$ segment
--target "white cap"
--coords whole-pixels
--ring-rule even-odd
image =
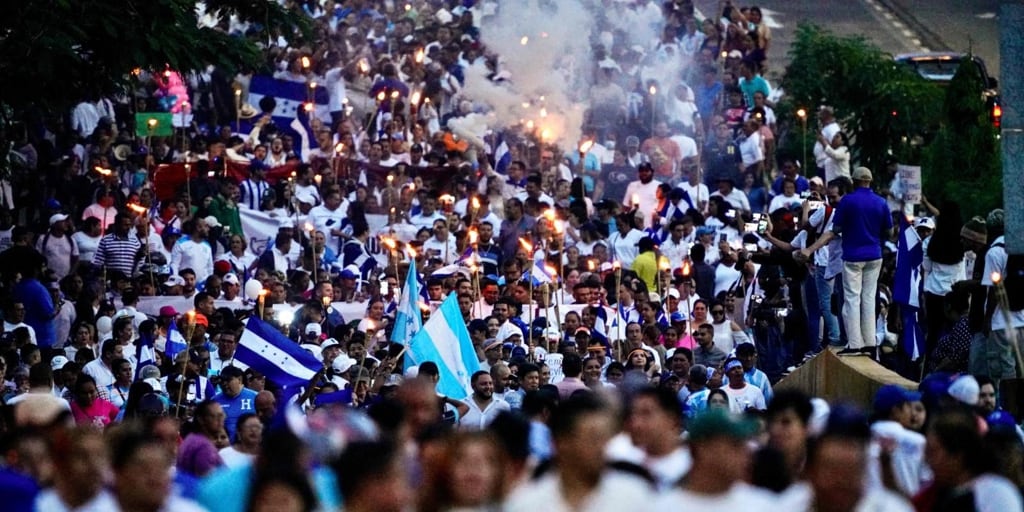
[[[229,272],[229,273],[225,274],[222,279],[223,283],[235,285],[240,285],[240,281],[237,275],[233,273]]]
[[[914,220],[914,228],[925,228],[929,229],[934,230],[936,226],[935,221],[930,217],[920,217]]]
[[[69,216],[65,214],[58,213],[51,216],[49,220],[49,225],[52,226],[56,223],[66,220]]]
[[[291,217],[282,217],[278,223],[278,229],[289,228],[295,228],[295,223]]]
[[[504,343],[507,339],[513,336],[517,335],[522,336],[522,331],[519,327],[515,325],[510,322],[506,322],[506,323],[502,325],[498,332],[496,336],[496,341]]]
[[[320,324],[311,322],[306,324],[304,331],[305,334],[314,333],[318,336],[322,333],[322,329]]]
[[[185,281],[180,275],[173,275],[168,276],[167,281],[163,282],[163,286],[167,287],[180,286],[185,286]]]
[[[316,198],[311,192],[304,190],[300,190],[295,192],[295,199],[303,203],[310,205],[314,205],[316,202]]]
[[[339,342],[334,338],[328,338],[322,342],[320,346],[322,350],[327,348],[336,346],[340,346],[340,342]]]
[[[948,394],[959,401],[970,406],[976,406],[979,401],[980,387],[976,379],[970,375],[962,375],[953,382],[948,389]]]
[[[669,288],[667,293],[667,297],[672,297],[678,299],[680,298],[680,294],[678,290],[674,288]]]
[[[51,365],[51,369],[54,371],[63,369],[63,368],[69,361],[67,357],[61,355],[57,355],[52,359],[50,363]]]
[[[211,215],[209,215],[203,219],[207,224],[208,226],[212,228],[219,227],[222,225],[221,224],[217,218]]]
[[[356,361],[346,355],[342,354],[335,358],[332,364],[332,367],[334,371],[341,373],[347,372],[352,366],[356,364]]]

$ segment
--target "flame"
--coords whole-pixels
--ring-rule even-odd
[[[235,88],[234,91],[235,96],[237,97],[241,96],[242,91],[238,88]]]
[[[110,169],[102,168],[103,167],[97,166],[94,168],[96,172],[104,176],[109,176],[114,172]]]
[[[582,154],[586,154],[592,148],[594,144],[594,140],[586,140],[581,143],[579,147],[579,152]]]
[[[155,118],[151,118],[147,120],[147,124],[150,129],[154,128],[158,125],[159,121]]]
[[[526,128],[531,131],[534,129],[534,122],[531,120],[530,120],[526,122]]]
[[[993,284],[997,285],[1001,282],[1002,278],[1002,277],[1000,273],[996,271],[997,272],[992,272],[990,276],[990,280],[994,283]]]
[[[335,152],[340,154],[341,153],[343,152],[344,148],[344,144],[339,142],[339,143],[336,144],[335,148]]]
[[[471,200],[471,205],[474,210],[478,210],[480,207],[480,202],[478,198],[474,196]]]
[[[134,203],[130,203],[127,205],[129,209],[135,212],[135,213],[142,214],[146,213],[149,210],[145,207]]]
[[[386,93],[384,91],[380,91],[377,95],[376,98],[378,102],[382,102],[384,101],[386,97]]]
[[[324,307],[328,307],[330,305],[331,301],[331,297],[325,296],[322,297],[322,302],[324,306]]]
[[[545,271],[550,275],[557,278],[558,274],[557,269],[556,269],[551,265],[549,264],[544,266]]]
[[[364,74],[368,74],[370,70],[370,66],[366,58],[358,60],[358,70]]]
[[[301,64],[304,69],[308,69],[310,67],[311,63],[309,57],[305,56],[304,55],[301,59]]]
[[[392,100],[394,100],[398,98],[400,94],[399,91],[395,90],[394,92],[393,90],[390,96]]]
[[[804,119],[807,115],[807,111],[803,108],[801,108],[797,110],[796,114],[799,118]]]
[[[533,251],[533,245],[525,238],[519,238],[519,242],[522,247],[531,255],[532,255]]]
[[[382,237],[381,242],[391,250],[395,250],[397,246],[396,241],[392,238]]]
[[[451,194],[443,194],[437,199],[442,203],[454,203],[455,199]]]
[[[312,232],[314,229],[314,227],[312,223],[308,222],[307,221],[304,225],[304,230]]]
[[[322,176],[318,174],[319,175],[315,175],[313,179],[317,186],[320,186],[322,180]]]
[[[413,259],[417,258],[418,254],[416,250],[412,247],[408,247],[407,250],[408,256]]]
[[[551,131],[546,128],[541,131],[541,139],[544,140],[549,140],[551,137]]]
[[[596,263],[594,260],[590,260],[589,262],[588,260],[588,270],[592,272],[596,269]]]
[[[547,117],[548,113],[546,109],[547,108],[541,108],[539,112],[540,117],[543,118]]]
[[[621,263],[618,261],[614,261],[613,264],[613,269],[617,271],[621,269]]]
[[[262,298],[269,294],[269,290],[268,290],[264,288],[260,290],[259,295]]]
[[[423,48],[420,48],[415,52],[414,59],[417,64],[419,64],[423,62],[425,57],[425,52]]]
[[[670,269],[670,264],[667,258],[663,257],[662,257],[659,262],[659,270],[664,271],[666,271]]]
[[[318,86],[317,82],[313,81],[312,80],[309,84],[310,89],[316,89],[317,85]]]
[[[412,8],[412,5],[410,4],[405,4],[405,11],[409,12]]]
[[[684,260],[682,268],[682,275],[687,278],[690,274],[691,269],[690,266],[689,260]]]
[[[474,227],[468,231],[468,240],[470,244],[475,244],[478,242],[478,238],[479,236],[477,231]]]
[[[308,112],[312,112],[314,109],[314,104],[310,102],[304,102],[303,107],[304,111]]]
[[[393,182],[394,178],[394,176],[392,175],[388,175],[387,178],[386,178],[389,184],[389,187],[392,182]]]
[[[429,312],[429,308],[430,309],[428,305],[422,301],[418,301],[417,304],[420,309],[425,312]]]
[[[639,206],[640,202],[639,195],[635,193],[632,196],[632,202],[635,206]]]
[[[521,45],[525,46],[526,45],[528,44],[529,40],[528,36],[523,36],[520,41]]]
[[[657,90],[656,86],[652,85],[651,85],[649,89],[649,92],[651,96],[653,96],[657,94]]]
[[[564,233],[564,222],[555,222],[554,225],[555,232],[560,235]]]
[[[549,208],[543,212],[543,216],[550,221],[554,221],[555,219],[555,212],[553,209]]]
[[[412,93],[410,100],[412,105],[418,105],[422,96],[421,92],[417,90]]]

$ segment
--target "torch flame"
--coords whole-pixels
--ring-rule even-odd
[[[314,226],[310,222],[306,222],[304,225],[304,229],[311,232],[314,230]]]
[[[532,255],[533,251],[533,245],[525,238],[519,238],[520,245],[529,253]]]
[[[380,91],[377,95],[376,98],[378,102],[382,102],[386,98],[386,94],[384,91]]]
[[[419,64],[423,62],[425,57],[425,52],[423,48],[420,48],[415,52],[414,59],[417,64]]]
[[[992,272],[990,276],[990,280],[995,284],[997,285],[1001,282],[1002,278],[1001,274],[998,272]]]
[[[96,172],[104,176],[109,176],[111,175],[113,171],[109,169],[103,168],[99,166],[97,166],[94,168]]]
[[[395,239],[385,237],[380,241],[391,250],[395,250],[397,245],[396,244]]]
[[[301,64],[304,69],[308,69],[310,67],[311,63],[309,57],[305,56],[304,55],[301,59]]]
[[[145,207],[134,203],[129,203],[127,207],[136,213],[141,214],[145,213],[149,210]]]
[[[472,208],[477,211],[480,207],[480,202],[478,198],[477,197],[473,197],[471,201]]]
[[[313,81],[312,80],[309,84],[310,89],[314,89],[318,86],[317,82]]]
[[[632,202],[634,206],[639,206],[640,202],[639,195],[635,193],[632,196]]]
[[[585,154],[590,151],[594,144],[594,140],[586,140],[581,143],[579,147],[579,151],[581,154]]]
[[[621,263],[618,261],[614,261],[613,264],[613,269],[617,271],[621,269]]]
[[[336,144],[335,148],[335,152],[340,154],[341,153],[343,152],[344,148],[344,144],[339,142],[339,143]]]
[[[592,272],[596,269],[596,263],[594,260],[590,260],[589,262],[588,260],[588,270]]]
[[[529,40],[528,36],[523,36],[520,41],[521,45],[525,46],[526,45],[528,44]]]
[[[666,271],[670,269],[670,265],[668,259],[664,257],[662,257],[659,262],[659,270],[664,271]]]
[[[151,118],[147,120],[147,124],[150,129],[155,128],[158,124],[158,120],[154,118]]]
[[[395,90],[397,91],[392,91],[391,95],[390,95],[393,100],[398,98],[400,94],[399,91]]]
[[[468,235],[469,243],[472,244],[476,244],[478,241],[478,233],[475,229],[471,229],[468,231]]]
[[[691,268],[690,269],[690,264],[688,260],[684,260],[682,268],[682,275],[687,278],[690,274]]]
[[[657,94],[657,90],[656,86],[652,85],[651,85],[649,89],[649,92],[651,96],[653,96]]]
[[[422,95],[420,91],[415,91],[411,96],[410,100],[412,105],[417,105],[421,102],[420,101]]]

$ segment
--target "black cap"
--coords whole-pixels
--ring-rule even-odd
[[[223,380],[234,378],[242,379],[245,373],[239,368],[235,366],[226,366],[221,370],[220,375]]]

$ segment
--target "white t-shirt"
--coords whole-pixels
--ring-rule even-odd
[[[239,451],[234,446],[230,446],[220,450],[219,454],[224,463],[227,468],[236,468],[245,466],[251,464],[255,457],[254,455],[244,453]]]
[[[612,255],[614,259],[618,260],[623,268],[627,269],[632,268],[633,262],[638,254],[638,249],[636,245],[640,240],[646,236],[644,232],[634,229],[632,229],[623,236],[617,231],[609,237],[609,242],[611,243]]]
[[[920,489],[922,483],[930,479],[930,471],[925,465],[924,458],[925,438],[922,434],[906,429],[898,422],[885,420],[877,422],[871,425],[872,441],[869,446],[868,485],[870,489],[879,489],[884,487],[881,479],[880,456],[882,439],[894,441],[896,445],[891,457],[892,468],[896,484],[903,493],[910,496],[916,495]]]
[[[460,427],[464,430],[481,430],[485,428],[502,412],[511,410],[509,404],[500,398],[494,397],[485,409],[481,410],[472,397],[470,397],[463,401],[470,409],[460,420]]]
[[[43,233],[38,239],[35,246],[36,250],[40,252],[46,260],[47,266],[55,272],[60,279],[66,276],[71,272],[71,258],[80,256],[79,250],[75,242],[73,237],[66,234],[58,237],[49,233]]]
[[[734,188],[728,195],[724,195],[717,191],[711,194],[711,197],[721,197],[734,208],[744,211],[750,211],[751,209],[749,201],[745,193],[740,189]]]
[[[700,208],[700,203],[702,202],[706,203],[710,196],[710,192],[707,186],[703,183],[699,183],[695,186],[691,186],[688,182],[681,182],[676,187],[686,192],[695,208]]]
[[[853,512],[913,512],[914,508],[904,497],[885,489],[871,489],[865,491],[861,498],[853,508]],[[779,497],[777,510],[796,512],[813,512],[814,508],[814,492],[810,485],[804,482],[799,482],[786,489]]]
[[[1005,244],[1004,237],[1000,236],[995,240],[985,256],[985,265],[982,278],[982,285],[987,286],[994,286],[991,277],[994,272],[998,272],[1000,275],[1005,276],[1008,258],[1007,253],[1004,246],[995,246],[998,244]],[[991,321],[991,329],[994,331],[1005,329],[1007,326],[1005,313],[1002,307],[997,306]],[[1024,310],[1020,311],[1010,311],[1009,316],[1011,321],[1012,327],[1017,328],[1024,327]]]
[[[667,510],[710,512],[760,511],[777,509],[776,504],[778,499],[771,493],[743,483],[736,483],[727,492],[716,495],[702,494],[683,489],[674,489],[662,495],[649,510]],[[636,503],[633,508],[640,504]]]
[[[601,479],[596,488],[578,509],[590,512],[618,512],[635,509],[643,503],[648,503],[655,496],[652,488],[639,478],[616,472],[607,472]],[[565,500],[562,494],[559,476],[555,470],[539,479],[528,483],[513,491],[507,500],[504,509],[508,512],[565,512],[576,511]],[[680,510],[676,506],[660,510]]]
[[[759,410],[766,410],[766,405],[763,392],[757,387],[747,383],[742,389],[734,389],[730,386],[726,385],[721,388],[730,397],[730,409],[736,413],[741,413],[750,407]]]
[[[764,155],[762,147],[761,138],[759,134],[755,132],[740,141],[739,146],[742,162],[745,168],[764,160]]]

